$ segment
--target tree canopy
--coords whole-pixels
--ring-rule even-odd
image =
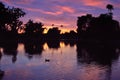
[[[10,8],[8,5],[8,7],[4,7],[6,6],[1,2],[0,3],[0,30],[7,30],[8,24],[11,29],[9,30],[12,31],[17,32],[16,28],[20,26],[22,23],[19,19],[20,18],[24,16],[26,14],[22,9],[18,8],[13,8],[15,7]]]
[[[114,8],[113,5],[109,4],[107,4],[106,8],[107,8],[109,13],[113,13],[111,12]]]
[[[44,30],[45,29],[41,27],[44,25],[40,22],[34,22],[31,20],[29,20],[26,24],[26,26],[25,33],[29,35],[34,34],[38,33],[36,34],[42,34]]]

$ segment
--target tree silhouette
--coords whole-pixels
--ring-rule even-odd
[[[68,39],[72,40],[73,39],[77,39],[77,34],[74,30],[70,30],[70,32],[66,32],[62,34],[61,33],[61,38],[64,39]]]
[[[6,21],[5,20],[7,19],[5,19],[7,15],[6,12],[7,9],[6,9],[4,4],[1,2],[0,3],[0,31],[3,27],[4,28]]]
[[[108,13],[111,14],[112,14],[112,10],[114,9],[113,5],[109,4],[107,4],[106,8],[108,9]]]
[[[53,38],[51,39],[59,39],[60,35],[60,30],[56,27],[52,28],[50,28],[47,33],[47,38],[49,39]]]
[[[19,19],[19,18],[24,16],[25,14],[26,13],[21,10],[23,9],[17,8],[12,7],[14,8],[10,9],[9,13],[12,13],[8,15],[10,15],[10,20],[12,20],[7,23],[10,24],[12,28],[13,31],[16,31],[16,27],[18,27],[22,24],[20,20]]]
[[[3,31],[16,32],[17,34],[17,27],[21,26],[21,20],[20,22],[19,18],[24,16],[25,14],[25,13],[22,9],[18,8],[13,8],[15,7],[10,8],[8,7],[6,8],[4,4],[1,2],[0,3],[0,30]],[[8,28],[9,26],[9,30]]]
[[[43,33],[44,28],[42,28],[43,24],[40,22],[34,22],[31,20],[29,20],[26,24],[26,26],[25,33],[30,36],[31,35],[35,35],[33,34],[40,35]]]
[[[86,39],[84,38],[89,38],[104,39],[113,39],[117,38],[117,35],[119,34],[117,34],[119,30],[119,22],[115,20],[113,20],[111,15],[109,14],[99,14],[101,15],[97,17],[87,16],[89,15],[78,17],[77,23],[78,29],[77,28],[78,36],[81,36],[79,37]]]

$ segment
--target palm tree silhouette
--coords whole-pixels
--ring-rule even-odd
[[[106,8],[108,9],[108,13],[112,13],[113,8],[114,9],[113,5],[109,4],[107,4]]]

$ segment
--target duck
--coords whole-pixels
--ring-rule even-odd
[[[45,62],[50,62],[50,59],[45,59]]]

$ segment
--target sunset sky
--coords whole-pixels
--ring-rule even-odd
[[[52,24],[56,24],[54,26],[58,27],[64,31],[72,30],[72,29],[76,30],[77,27],[76,26],[77,17],[83,15],[88,14],[86,13],[93,14],[95,16],[97,16],[102,13],[107,13],[106,5],[108,4],[112,4],[114,7],[114,12],[113,10],[114,18],[115,19],[120,21],[120,0],[0,0],[1,1],[8,6],[12,6],[21,8],[27,13],[23,19],[22,17],[22,21],[26,22],[30,19],[31,19],[38,22],[42,22],[44,25],[44,27],[51,27]],[[65,27],[60,27],[60,25],[62,25]]]

